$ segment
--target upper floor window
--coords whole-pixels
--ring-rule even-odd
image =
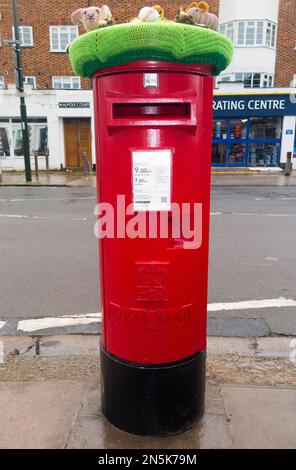
[[[230,22],[232,23],[228,23],[221,25],[220,30],[221,34],[223,34],[227,36],[233,43],[234,41],[234,22]]]
[[[276,44],[276,40],[277,28],[276,24],[265,20],[255,20],[253,21],[238,21],[226,23],[220,26],[220,32],[230,38],[236,47],[247,47],[258,46],[275,48]]]
[[[80,77],[72,76],[54,76],[52,79],[54,89],[80,89],[81,87],[81,82]]]
[[[51,52],[65,52],[68,45],[70,43],[77,38],[78,34],[78,28],[75,26],[50,26],[50,38]]]
[[[30,26],[21,26],[19,27],[20,43],[22,47],[31,47],[34,45],[33,40],[33,28]],[[13,27],[13,37],[15,37],[15,32]]]
[[[32,89],[36,89],[36,77],[34,76],[25,76],[24,79],[24,84],[30,85],[34,88]]]
[[[5,87],[5,85],[4,76],[0,76],[0,89],[4,89]]]
[[[274,79],[273,75],[262,73],[235,73],[231,74],[221,75],[221,82],[244,82],[244,87],[249,88],[265,88],[272,87]]]

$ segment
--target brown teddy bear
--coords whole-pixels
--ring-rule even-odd
[[[204,1],[198,2],[200,3],[195,2],[191,3],[191,4],[185,11],[181,11],[180,14],[176,18],[176,22],[181,23],[192,25],[201,26],[218,31],[219,25],[219,21],[216,15],[209,13],[209,5]]]
[[[110,25],[114,24],[111,11],[107,5],[101,6],[103,7],[98,7],[92,6],[88,8],[81,8],[73,12],[71,16],[72,21],[74,25],[79,26],[83,26],[86,32],[92,31],[102,27],[110,26]]]

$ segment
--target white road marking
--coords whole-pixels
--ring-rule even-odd
[[[296,307],[296,301],[291,299],[287,299],[281,297],[277,299],[269,299],[259,300],[245,301],[226,303],[216,303],[208,305],[208,312],[215,312],[231,310],[245,310],[260,309],[271,308],[292,307]]]
[[[2,201],[0,198],[0,202],[18,202],[37,201],[57,201],[62,200],[60,201],[69,200],[92,200],[97,198],[94,196],[91,197],[73,197],[53,198],[30,198],[10,199],[5,199],[7,200],[2,199]]]
[[[281,197],[280,200],[285,201],[291,201],[296,200],[296,197]]]
[[[296,217],[296,214],[291,214],[273,213],[240,213],[234,212],[232,213],[223,213],[226,215],[245,216],[252,216],[269,217]]]
[[[57,317],[52,317],[36,319],[22,320],[18,322],[18,331],[21,331],[31,333],[38,330],[50,329],[101,323],[102,319],[102,312],[98,313],[93,313],[77,315],[72,315]],[[217,312],[237,310],[251,310],[256,309],[279,308],[296,307],[296,300],[281,297],[276,299],[268,299],[223,303],[218,303],[208,304],[208,312]],[[0,322],[0,328],[6,323]]]
[[[30,332],[52,328],[67,327],[83,325],[86,325],[94,323],[99,323],[101,320],[101,314],[97,313],[98,314],[75,315],[66,317],[52,318],[45,318],[29,320],[23,320],[18,322],[18,331]]]
[[[214,216],[223,215],[222,212],[213,212],[215,213],[210,213],[211,216]]]
[[[1,329],[5,326],[7,322],[0,321],[0,329]]]
[[[3,218],[12,218],[29,219],[48,219],[48,217],[42,216],[34,216],[26,215],[8,214],[0,214],[0,217]]]
[[[28,219],[47,220],[65,220],[82,221],[86,221],[90,219],[84,217],[83,218],[75,217],[70,218],[64,217],[51,217],[45,216],[29,215],[9,214],[0,214],[0,218],[19,219]]]

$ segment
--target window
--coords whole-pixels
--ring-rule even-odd
[[[68,45],[70,43],[78,36],[78,28],[75,26],[50,26],[50,36],[51,52],[65,52]]]
[[[10,149],[9,129],[9,125],[8,123],[0,122],[0,158],[6,157],[10,157],[11,154]]]
[[[269,21],[257,20],[252,21],[237,21],[233,22],[225,23],[220,26],[220,32],[230,38],[237,47],[244,47],[261,46],[275,48],[276,44],[277,26],[273,23]]]
[[[263,139],[265,140],[270,139],[280,139],[282,130],[282,117],[252,117],[250,120],[250,139]]]
[[[280,143],[273,143],[269,144],[265,143],[254,143],[249,145],[249,158],[250,166],[261,166],[259,167],[268,166],[277,166],[279,162],[280,158]]]
[[[28,122],[29,137],[30,143],[30,153],[33,157],[35,151],[37,151],[39,156],[44,156],[47,147],[48,135],[48,129],[47,120],[42,118],[38,119],[29,119]],[[19,121],[12,119],[12,137],[14,152],[14,156],[23,156],[23,143],[21,125]]]
[[[34,88],[32,89],[36,89],[36,77],[32,76],[27,76],[25,77],[24,78],[24,84],[30,85]]]
[[[259,166],[277,166],[280,160],[282,125],[283,121],[283,117],[264,116],[259,117],[222,119],[214,119],[213,128],[212,161],[213,165],[218,166],[243,166],[250,165],[254,167]]]
[[[266,37],[266,45],[273,48],[275,47],[276,39],[276,25],[272,23],[268,22],[267,24]]]
[[[247,134],[247,120],[245,119],[231,119],[230,122],[230,138],[238,140],[245,139]]]
[[[33,28],[30,26],[20,26],[19,29],[20,39],[20,43],[22,47],[31,47],[34,45],[33,42]],[[13,32],[13,36],[15,39],[15,32],[14,28],[12,28]]]
[[[259,73],[252,73],[248,74],[244,74],[244,86],[247,88],[260,88],[261,80],[261,74]]]
[[[54,76],[52,79],[54,89],[80,89],[81,87],[81,82],[80,77],[70,76]]]
[[[273,87],[274,78],[273,75],[262,73],[251,73],[253,72],[247,73],[241,72],[237,73],[221,76],[221,82],[243,82],[246,88],[264,88]]]
[[[226,164],[227,150],[227,148],[226,144],[220,143],[221,144],[214,143],[212,147],[212,160],[213,164],[223,165]]]
[[[223,34],[227,36],[233,43],[234,39],[234,23],[232,22],[230,23],[226,23],[228,24],[221,25],[220,30],[221,34]]]
[[[5,85],[4,76],[0,76],[0,90],[5,88]]]
[[[213,139],[220,140],[225,140],[227,137],[227,121],[225,120],[214,120],[213,127]]]

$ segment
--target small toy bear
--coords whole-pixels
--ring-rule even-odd
[[[103,27],[110,26],[114,23],[111,11],[107,5],[103,5],[105,6],[99,7],[92,6],[88,8],[81,8],[73,12],[71,16],[72,23],[77,26],[83,26],[86,32],[89,32]]]
[[[132,21],[149,22],[155,22],[162,21],[164,18],[164,10],[158,5],[151,7],[143,7],[140,11],[138,17],[134,20]]]
[[[176,22],[181,23],[192,25],[201,26],[218,31],[219,25],[219,21],[216,15],[209,13],[209,5],[204,1],[198,2],[200,3],[195,2],[191,3],[191,4],[185,11],[181,11],[179,16],[176,17]]]

